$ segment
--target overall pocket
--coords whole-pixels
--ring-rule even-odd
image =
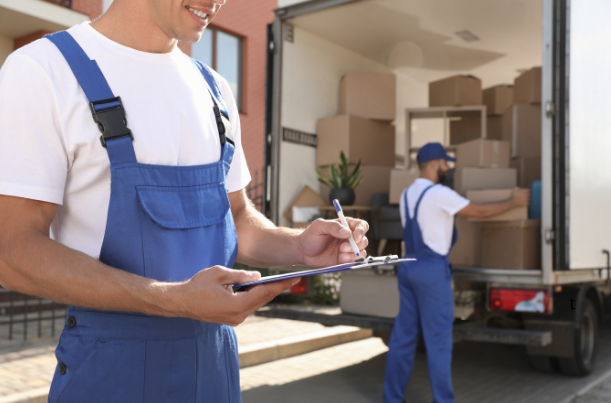
[[[200,270],[215,265],[227,265],[237,251],[237,241],[235,235],[235,229],[225,188],[223,183],[217,183],[190,187],[172,187],[140,186],[136,187],[140,208],[140,219],[144,259],[144,268],[146,277],[162,281],[182,281],[191,277]]]

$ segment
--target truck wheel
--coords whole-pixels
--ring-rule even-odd
[[[577,319],[579,326],[574,331],[573,358],[558,358],[558,362],[561,370],[565,375],[580,376],[588,375],[593,370],[598,339],[598,319],[596,311],[592,303],[589,299],[584,299],[582,306]]]
[[[529,355],[529,360],[531,367],[537,371],[547,373],[553,373],[558,372],[558,362],[554,357]]]

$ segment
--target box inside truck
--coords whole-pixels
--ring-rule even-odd
[[[366,170],[374,171],[376,166],[394,167],[402,170],[417,169],[415,158],[418,148],[428,142],[442,142],[453,155],[463,143],[466,163],[459,162],[454,177],[454,188],[465,196],[468,190],[510,189],[516,186],[530,187],[533,181],[541,178],[541,82],[543,1],[487,0],[434,0],[425,2],[416,0],[361,0],[302,14],[285,20],[283,26],[279,107],[279,124],[282,128],[318,135],[318,148],[285,141],[280,142],[277,201],[279,211],[283,211],[306,184],[326,198],[330,190],[318,183],[315,168],[324,169],[336,159],[341,148],[354,164],[360,157]],[[406,182],[371,178],[378,193],[391,182],[406,186]],[[356,189],[358,205],[370,205],[371,193]],[[462,262],[480,262],[480,256],[464,256],[468,247],[459,244]],[[331,122],[341,122],[354,120],[354,130],[349,126],[337,128]],[[391,205],[397,201],[400,190],[389,188]],[[520,104],[514,102],[514,81],[519,85]],[[388,149],[393,143],[385,140],[389,132],[395,134],[394,151]],[[378,169],[379,175],[391,176],[389,169]],[[285,217],[278,217],[279,224],[291,226]],[[466,239],[472,231],[466,231],[463,242],[473,244],[474,240]],[[528,133],[529,139],[523,139],[521,132]],[[482,138],[494,140],[476,142]],[[475,254],[480,248],[471,248]]]

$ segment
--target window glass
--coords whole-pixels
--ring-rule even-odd
[[[235,98],[238,105],[241,105],[241,82],[241,42],[239,38],[217,30],[217,44],[216,48],[217,54],[216,65],[216,71],[227,80],[233,92]]]
[[[200,41],[192,45],[192,57],[203,62],[210,67],[213,68],[213,31],[209,29],[204,30],[204,31]]]

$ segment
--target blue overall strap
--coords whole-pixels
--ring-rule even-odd
[[[229,120],[228,109],[221,92],[210,68],[200,61],[195,59],[191,58],[192,61],[204,77],[209,92],[215,105],[214,110],[217,126],[219,133],[221,144],[223,147],[226,141],[228,141],[235,146],[235,143],[232,134],[232,128]]]
[[[421,193],[421,194],[416,204],[415,209],[414,215],[414,219],[417,219],[418,215],[418,212],[420,204],[424,196],[427,192],[428,191],[435,186],[434,184],[429,186]]]
[[[89,101],[94,121],[102,133],[101,139],[102,145],[107,148],[111,164],[130,162],[136,162],[136,158],[132,143],[131,131],[127,129],[124,110],[120,98],[114,96],[103,74],[99,68],[95,60],[91,60],[80,46],[68,32],[63,31],[44,36],[58,48],[66,60]]]

